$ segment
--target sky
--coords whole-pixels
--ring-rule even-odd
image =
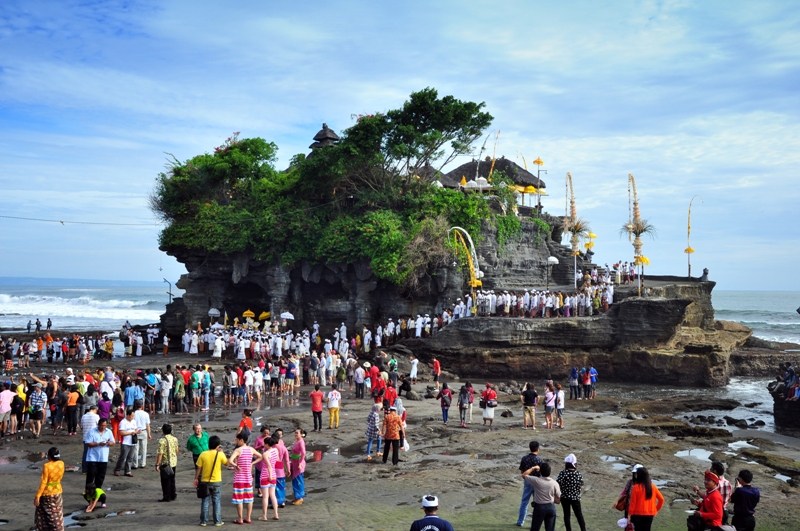
[[[453,1],[236,2],[116,0],[4,0],[0,6],[0,241],[4,257],[0,276],[14,276],[175,281],[186,269],[157,248],[161,223],[147,206],[156,178],[173,156],[181,161],[212,150],[236,130],[243,137],[262,137],[279,145],[278,169],[286,166],[293,155],[305,152],[323,122],[339,132],[354,124],[354,115],[398,109],[412,92],[428,87],[463,100],[482,102],[494,117],[488,148],[521,164],[541,156],[548,195],[542,199],[546,211],[559,216],[565,212],[565,174],[571,171],[578,213],[597,235],[594,260],[600,264],[632,259],[632,246],[619,230],[628,220],[628,172],[635,176],[642,215],[657,229],[654,239],[645,238],[643,253],[652,261],[645,273],[686,275],[688,206],[692,199],[692,274],[707,266],[719,289],[784,289],[796,275],[800,186],[800,3],[780,1],[617,1],[613,2]]]

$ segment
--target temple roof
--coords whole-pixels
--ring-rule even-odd
[[[341,139],[338,136],[333,130],[329,128],[327,124],[323,122],[322,129],[312,138],[316,141],[309,146],[310,149],[315,149],[335,144]]]
[[[445,187],[458,189],[462,176],[468,181],[475,179],[476,173],[476,164],[478,167],[478,176],[488,178],[489,172],[492,166],[492,162],[490,157],[486,157],[486,159],[481,161],[473,160],[458,167],[442,176],[440,180]],[[494,171],[500,171],[513,180],[514,184],[525,186],[529,185],[538,188],[547,188],[543,181],[514,162],[504,157],[500,157],[495,160]]]

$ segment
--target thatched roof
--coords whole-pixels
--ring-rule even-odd
[[[329,128],[327,124],[323,122],[322,129],[312,138],[316,141],[310,145],[309,148],[314,149],[331,145],[337,143],[340,139],[333,130]]]
[[[487,156],[485,160],[479,161],[473,160],[458,167],[442,176],[440,180],[445,187],[458,189],[462,176],[466,177],[467,181],[474,179],[476,175],[476,164],[478,168],[478,175],[488,179],[489,172],[492,166],[491,158]],[[500,157],[495,160],[494,171],[500,171],[513,180],[515,184],[526,186],[530,185],[539,188],[546,188],[545,183],[527,170],[510,160]]]

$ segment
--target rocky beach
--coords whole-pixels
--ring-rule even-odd
[[[303,386],[298,397],[269,398],[253,415],[255,421],[289,431],[297,425],[307,429],[308,466],[306,472],[307,503],[282,509],[280,522],[255,523],[260,528],[316,529],[320,528],[380,530],[404,529],[421,514],[418,501],[423,494],[432,493],[440,497],[440,515],[452,522],[456,529],[514,529],[522,485],[517,467],[532,439],[542,444],[540,455],[560,471],[565,455],[575,453],[584,482],[582,503],[588,529],[614,529],[620,514],[611,507],[636,462],[647,466],[668,501],[654,522],[657,529],[684,529],[692,485],[699,485],[710,458],[725,462],[731,478],[742,468],[750,468],[763,495],[756,514],[759,530],[782,530],[795,528],[796,516],[786,509],[799,505],[800,440],[757,429],[757,422],[770,407],[766,391],[749,405],[678,391],[673,395],[622,392],[601,380],[596,400],[567,401],[564,429],[547,430],[542,426],[543,413],[539,407],[536,431],[522,430],[517,381],[493,380],[499,389],[499,405],[492,430],[482,425],[480,410],[476,408],[469,428],[459,428],[456,421],[444,426],[438,401],[426,396],[431,371],[424,369],[414,389],[421,400],[407,400],[409,452],[402,453],[399,466],[364,459],[364,433],[371,400],[354,400],[352,392],[344,388],[341,429],[310,432],[309,387]],[[60,449],[68,470],[64,478],[64,510],[69,525],[89,529],[126,529],[137,525],[157,529],[191,529],[199,523],[199,504],[192,486],[191,455],[181,450],[177,471],[178,500],[169,504],[155,503],[160,496],[159,478],[153,467],[134,471],[134,478],[107,476],[108,508],[85,515],[81,492],[84,481],[79,468],[82,446],[79,438],[45,432],[39,440],[6,438],[0,444],[3,490],[0,524],[4,529],[30,529],[33,522],[33,496],[37,488],[44,452],[53,445]],[[183,446],[193,422],[200,421],[210,434],[220,435],[229,455],[241,409],[216,406],[211,411],[152,418],[154,439],[148,447],[148,464],[153,464],[159,428],[166,419],[174,424],[176,435]],[[195,355],[114,359],[114,367],[135,369],[199,362]],[[708,410],[731,411],[738,405],[754,412],[747,418],[698,418],[695,412]],[[223,516],[231,526],[236,512],[230,503],[231,473],[224,473]],[[63,370],[63,366],[33,367],[35,374]],[[447,374],[451,387],[459,388],[458,375]],[[726,426],[743,420],[747,429]],[[557,529],[565,529],[560,508]],[[112,449],[111,460],[115,460],[119,450]],[[479,390],[484,383],[472,381]],[[221,363],[214,370],[221,375]]]

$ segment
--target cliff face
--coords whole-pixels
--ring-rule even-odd
[[[407,341],[406,346],[426,357],[437,355],[446,369],[464,376],[494,379],[511,378],[543,379],[552,377],[563,381],[572,366],[593,364],[604,379],[675,385],[710,386],[726,385],[729,377],[731,353],[745,344],[750,335],[750,330],[734,323],[714,323],[710,295],[713,283],[687,282],[683,279],[684,284],[671,286],[660,291],[654,287],[648,297],[635,297],[621,289],[621,299],[604,315],[589,318],[561,319],[468,318],[456,321],[430,339]]]
[[[245,255],[232,257],[212,256],[179,249],[169,249],[170,253],[186,266],[188,273],[178,281],[177,286],[185,291],[184,297],[173,300],[162,319],[162,327],[171,334],[180,333],[189,325],[195,325],[199,321],[207,325],[209,308],[215,308],[227,311],[231,319],[249,308],[258,314],[262,311],[271,311],[274,316],[289,310],[295,317],[295,329],[318,320],[324,331],[345,321],[349,325],[372,325],[389,317],[441,312],[444,307],[450,307],[467,292],[465,272],[459,267],[441,268],[429,277],[425,294],[410,297],[391,284],[376,278],[367,263],[313,265],[303,262],[291,268],[257,261]],[[500,248],[496,243],[496,234],[491,227],[486,226],[483,240],[478,244],[479,266],[484,273],[483,283],[486,289],[516,290],[544,287],[548,276],[551,285],[566,284],[572,278],[573,264],[568,250],[545,235],[538,234],[530,221],[523,219],[520,237]],[[545,267],[548,256],[559,256],[560,263],[548,272]],[[579,258],[577,267],[582,267],[584,262]]]
[[[731,352],[743,346],[750,336],[750,330],[732,323],[716,323],[710,297],[715,283],[681,277],[645,277],[641,298],[638,284],[617,287],[611,309],[605,315],[589,318],[545,319],[470,318],[458,320],[431,338],[404,342],[424,359],[435,354],[441,358],[446,368],[462,375],[495,378],[563,377],[573,365],[594,364],[605,378],[675,385],[725,385],[729,379]],[[225,257],[179,251],[172,252],[190,271],[177,282],[186,294],[169,305],[161,326],[174,337],[199,321],[207,326],[210,307],[226,311],[231,319],[246,310],[294,313],[295,320],[289,325],[296,330],[318,320],[324,332],[341,323],[372,326],[391,317],[439,312],[467,292],[464,273],[457,267],[439,269],[427,279],[426,295],[410,298],[392,285],[375,278],[367,263],[314,265],[304,262],[291,268],[256,261],[245,255]],[[575,268],[569,249],[536,232],[534,224],[523,220],[521,237],[499,249],[494,233],[489,230],[477,248],[485,289],[516,290],[557,286],[571,286]],[[560,262],[549,271],[545,265],[549,256],[555,256]],[[579,257],[576,267],[583,268],[585,264]]]

